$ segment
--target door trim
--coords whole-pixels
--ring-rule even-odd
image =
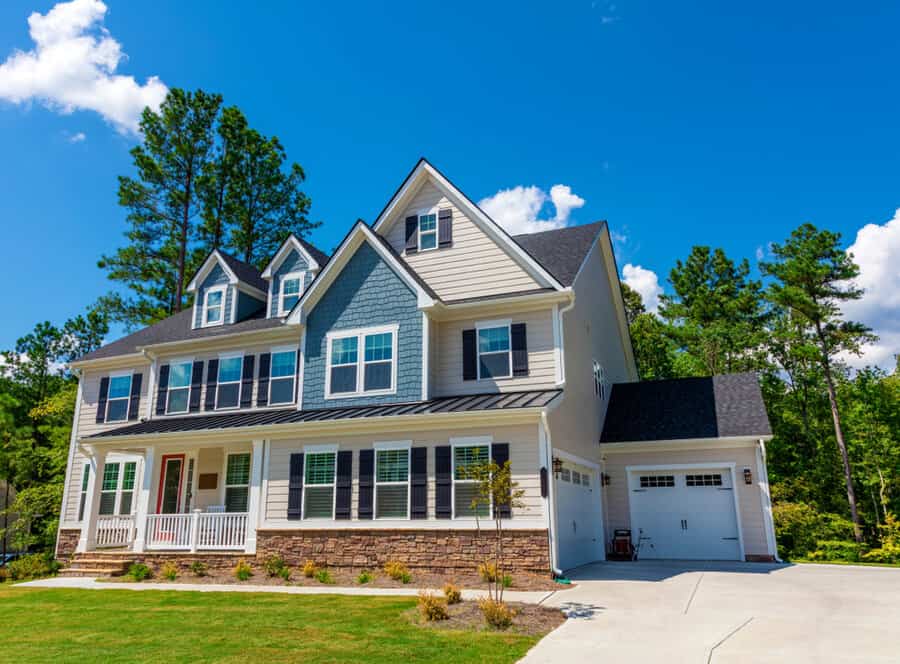
[[[681,471],[695,469],[725,469],[730,472],[733,492],[733,502],[738,533],[739,549],[742,561],[746,561],[746,553],[744,545],[744,541],[735,470],[736,462],[703,462],[692,464],[688,463],[672,464],[630,465],[625,467],[628,494],[629,516],[633,541],[636,534],[633,502],[631,498],[631,493],[635,487],[633,479],[635,472],[646,471],[661,471],[668,470]]]
[[[171,459],[181,459],[181,465],[179,474],[177,498],[176,499],[176,511],[181,502],[182,486],[185,468],[185,453],[180,454],[171,454],[163,455],[161,460],[160,475],[157,498],[156,514],[160,514],[161,505],[163,498],[164,490],[164,486],[167,470],[167,461]]]

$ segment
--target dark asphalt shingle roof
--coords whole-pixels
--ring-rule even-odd
[[[512,239],[518,244],[565,287],[571,286],[579,270],[598,235],[607,224],[603,221],[528,234],[516,235]]]
[[[244,427],[323,421],[408,415],[455,413],[490,410],[503,410],[544,407],[561,394],[563,390],[534,390],[518,392],[497,393],[435,398],[427,401],[374,406],[363,406],[302,410],[291,408],[182,417],[163,417],[121,427],[93,435],[88,438],[114,438],[120,436],[144,435],[239,428]]]
[[[228,254],[223,251],[219,250],[219,253],[235,274],[239,280],[262,291],[267,292],[268,288],[268,282],[261,277],[261,273],[254,266],[244,262]]]
[[[294,235],[297,240],[318,263],[320,270],[330,260],[330,256],[305,240]]]
[[[771,431],[757,376],[752,373],[739,373],[697,378],[690,378],[615,384],[612,390],[605,423],[600,443],[730,437],[737,436],[769,436]]]

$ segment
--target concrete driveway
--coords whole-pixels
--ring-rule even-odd
[[[562,607],[571,619],[537,645],[523,661],[528,663],[547,662],[642,662],[738,664],[745,663],[900,662],[900,569],[817,565],[789,565],[642,561],[631,563],[600,563],[579,568],[570,574],[578,587],[555,594],[543,604]]]

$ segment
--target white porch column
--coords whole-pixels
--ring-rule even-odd
[[[245,552],[249,554],[255,554],[257,546],[257,531],[261,506],[261,496],[263,456],[265,441],[261,440],[252,440],[252,446],[249,493],[248,498],[248,505],[247,528],[245,540]]]
[[[149,506],[155,468],[155,446],[150,445],[146,448],[144,459],[141,484],[138,494],[137,506],[135,518],[135,527],[136,532],[133,550],[139,553],[144,551],[146,545],[147,519],[149,512]]]
[[[90,473],[88,490],[86,496],[84,515],[80,537],[75,552],[82,553],[94,550],[96,542],[96,531],[104,469],[106,457],[106,452],[93,450],[89,458],[90,464]]]

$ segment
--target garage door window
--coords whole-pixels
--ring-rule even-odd
[[[722,474],[690,474],[686,476],[686,485],[689,487],[718,487],[722,486]]]
[[[649,476],[640,476],[640,488],[659,488],[674,487],[675,485],[674,476],[670,475],[653,475]]]

